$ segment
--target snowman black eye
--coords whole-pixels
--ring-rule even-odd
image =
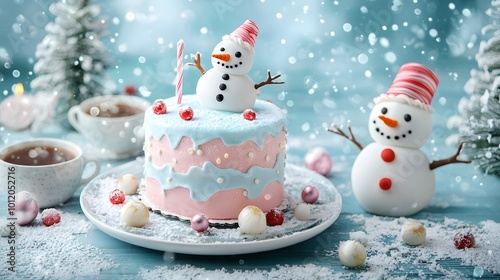
[[[220,50],[220,51],[224,52],[222,51],[225,51],[225,48],[223,47],[221,47]]]
[[[241,51],[240,53],[239,51],[235,53],[235,55],[237,58],[241,57]]]
[[[384,107],[381,109],[381,113],[383,114],[386,114],[388,110],[386,107]]]
[[[407,114],[405,114],[404,119],[406,122],[410,122],[411,120],[411,115]]]

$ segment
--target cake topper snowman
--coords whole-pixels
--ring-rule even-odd
[[[433,109],[430,104],[439,82],[438,78],[431,70],[424,66],[416,63],[409,63],[402,66],[396,76],[393,83],[386,93],[374,99],[375,105],[372,110],[369,119],[369,132],[374,142],[363,148],[355,138],[350,127],[348,127],[350,136],[336,126],[329,131],[347,138],[357,145],[361,150],[352,167],[351,181],[354,195],[361,206],[367,211],[378,215],[391,216],[406,216],[415,214],[425,207],[431,202],[435,186],[435,178],[433,169],[451,163],[471,163],[457,159],[462,147],[461,143],[457,151],[452,157],[430,163],[426,155],[419,150],[427,142],[432,130],[432,117]]]
[[[200,53],[191,56],[194,62],[187,65],[198,67],[202,75],[199,80],[196,89],[197,98],[201,106],[221,111],[242,112],[247,109],[253,108],[258,94],[258,89],[263,86],[269,84],[280,84],[284,83],[274,81],[282,75],[271,76],[269,69],[267,81],[256,84],[253,81],[247,74],[253,66],[254,46],[256,38],[258,34],[258,26],[250,20],[246,20],[243,24],[230,34],[222,37],[222,41],[216,45],[213,51],[211,61],[213,68],[205,71],[201,64],[201,57]]]

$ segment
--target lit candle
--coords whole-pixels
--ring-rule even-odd
[[[14,88],[14,95],[7,97],[0,105],[0,123],[2,123],[8,128],[12,130],[23,130],[28,128],[33,123],[34,119],[33,109],[32,105],[31,98],[24,94],[24,88],[22,84],[18,83]]]
[[[183,73],[183,59],[184,41],[180,39],[177,43],[177,65],[176,86],[176,90],[177,104],[181,104],[182,98],[182,93]]]

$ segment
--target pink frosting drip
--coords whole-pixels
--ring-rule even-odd
[[[259,166],[268,168],[272,168],[275,164],[279,153],[285,151],[285,140],[286,134],[283,129],[277,139],[271,135],[267,135],[261,148],[252,141],[247,141],[240,145],[236,146],[226,146],[220,138],[213,139],[199,146],[198,150],[193,150],[193,141],[188,137],[184,136],[177,147],[172,151],[167,136],[163,136],[159,141],[151,137],[145,148],[146,155],[151,155],[151,162],[159,168],[171,162],[174,171],[180,173],[186,173],[191,166],[195,166],[202,167],[204,163],[208,161],[222,169],[236,169],[242,172],[247,172],[251,166]]]
[[[190,192],[188,188],[178,187],[174,189],[164,191],[164,195],[162,195],[162,189],[159,183],[153,179],[146,178],[145,182],[146,196],[148,200],[161,210],[186,218],[190,218],[196,214],[201,213],[205,214],[210,219],[236,219],[241,211],[245,206],[252,205],[259,207],[262,211],[266,212],[272,208],[280,205],[283,199],[284,186],[276,181],[270,184],[266,187],[261,195],[254,199],[248,199],[244,194],[244,189],[225,190],[216,193],[208,200],[203,202],[193,201],[190,197]]]

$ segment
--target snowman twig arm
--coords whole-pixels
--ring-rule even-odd
[[[469,160],[460,160],[456,158],[459,156],[459,155],[464,143],[462,141],[459,146],[456,153],[452,156],[446,159],[445,159],[434,161],[431,163],[430,164],[430,170],[432,170],[445,165],[455,163],[471,163],[471,161]]]
[[[334,126],[334,129],[328,129],[328,131],[341,136],[351,141],[352,142],[361,150],[363,149],[363,147],[355,138],[350,125],[347,126],[349,131],[350,136],[348,135],[336,125],[332,125]]]
[[[270,84],[282,84],[285,82],[275,82],[274,80],[282,76],[279,74],[271,77],[270,70],[267,71],[268,76],[267,80],[262,82],[258,84],[255,84],[255,89],[257,89],[265,85]]]
[[[194,66],[200,71],[202,75],[205,74],[206,71],[205,70],[201,65],[201,55],[198,51],[195,56],[191,54],[191,58],[193,59],[194,63],[188,63],[189,66]]]

